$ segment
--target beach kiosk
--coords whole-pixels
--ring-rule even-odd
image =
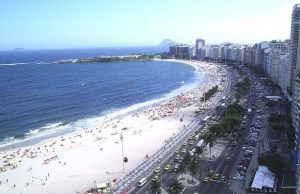
[[[105,182],[103,183],[98,183],[96,184],[97,188],[97,191],[103,193],[109,193],[110,191],[109,183]]]

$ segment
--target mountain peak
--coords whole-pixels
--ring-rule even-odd
[[[169,46],[178,44],[178,43],[170,39],[164,39],[159,45],[159,47],[169,47]]]

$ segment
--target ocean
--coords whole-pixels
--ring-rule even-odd
[[[164,50],[154,47],[139,47],[137,48],[113,48],[91,49],[51,50],[34,51],[0,52],[0,146],[40,137],[51,134],[61,134],[89,126],[104,119],[106,115],[119,115],[135,109],[143,107],[173,96],[194,86],[204,79],[205,75],[202,71],[198,71],[192,66],[179,63],[156,61],[99,63],[81,64],[51,64],[56,60],[97,56],[102,55],[122,55],[134,53],[140,53],[153,54]]]

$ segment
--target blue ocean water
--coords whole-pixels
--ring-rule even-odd
[[[70,58],[79,58],[84,56],[74,54],[74,51],[65,52],[63,56],[59,55],[55,57],[52,51],[48,56],[44,50],[43,57],[39,56],[41,51],[37,51],[36,58],[33,52],[26,56],[21,55],[13,59],[7,56],[10,60],[5,61],[1,58],[3,64],[10,63],[23,63],[15,65],[0,65],[0,136],[1,140],[16,139],[22,139],[31,134],[45,130],[53,129],[73,123],[79,120],[100,116],[111,112],[129,107],[139,103],[150,101],[154,99],[160,99],[176,89],[185,87],[197,81],[195,69],[191,66],[178,63],[150,61],[140,62],[120,62],[92,64],[40,64],[39,61],[47,61]],[[96,56],[104,53],[88,53],[86,50],[87,55]],[[126,53],[121,54],[131,53],[131,49]],[[6,55],[2,53],[0,56]],[[121,53],[113,53],[117,55]]]

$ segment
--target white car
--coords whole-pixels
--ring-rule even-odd
[[[240,175],[241,174],[237,174],[232,178],[235,180],[239,180],[240,181],[244,180],[244,176]]]

